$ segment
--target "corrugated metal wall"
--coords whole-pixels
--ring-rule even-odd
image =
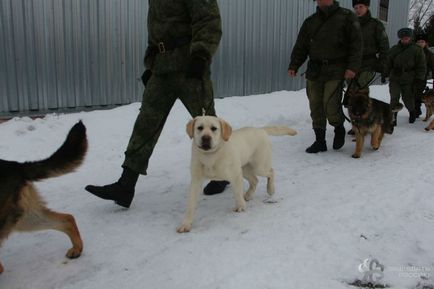
[[[0,113],[22,111],[45,110],[50,109],[122,104],[138,101],[142,88],[137,79],[142,69],[142,59],[145,49],[145,40],[147,1],[139,0],[0,0]]]
[[[146,46],[146,26],[147,0],[0,0],[0,115],[22,112],[77,109],[124,104],[140,100],[143,89],[138,79],[142,71],[142,59]],[[308,0],[219,0],[223,23],[224,35],[213,65],[213,78],[217,97],[263,93],[279,90],[299,89],[305,85],[301,77],[288,79],[286,72],[291,50],[302,22],[315,11],[315,2]],[[396,42],[396,30],[407,23],[408,0],[391,0],[388,27],[392,42]],[[372,15],[377,15],[379,0],[371,0]],[[343,7],[351,8],[351,0],[339,1]]]

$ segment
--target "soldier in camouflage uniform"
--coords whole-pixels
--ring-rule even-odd
[[[426,64],[427,68],[425,78],[423,83],[421,82],[419,83],[419,87],[416,87],[415,104],[416,113],[416,117],[420,117],[421,113],[422,94],[427,84],[427,79],[434,79],[434,54],[429,50],[428,45],[428,35],[424,32],[422,32],[417,34],[415,38],[416,44],[420,46],[423,50],[425,55]]]
[[[306,74],[307,80],[307,92],[313,127],[316,138],[315,142],[305,150],[308,154],[327,151],[325,136],[327,121],[333,126],[335,134],[333,144],[333,149],[339,149],[344,145],[345,137],[344,118],[341,105],[343,84],[345,79],[353,79],[360,68],[362,56],[362,36],[359,22],[356,16],[352,11],[340,7],[338,1],[328,0],[317,0],[317,11],[305,20],[301,28],[295,45],[293,49],[287,75],[291,77],[296,76],[297,71],[309,55],[309,60]]]
[[[142,81],[146,87],[141,106],[125,155],[122,175],[117,182],[104,186],[87,186],[86,190],[103,199],[112,200],[121,206],[128,208],[134,196],[135,187],[139,174],[146,175],[149,160],[171,109],[178,97],[193,117],[201,115],[203,108],[208,115],[215,115],[212,83],[210,79],[210,68],[211,60],[218,47],[222,35],[220,15],[217,0],[149,0],[149,7],[147,20],[148,32],[148,45],[145,55],[145,64],[146,70],[142,76]]]
[[[383,24],[381,21],[371,16],[371,13],[369,9],[370,4],[370,0],[352,0],[354,11],[358,17],[361,26],[363,42],[362,65],[360,70],[356,77],[351,83],[359,88],[365,88],[369,89],[370,82],[374,79],[376,71],[377,72],[381,73],[381,77],[383,84],[386,81],[385,76],[387,64],[387,54],[389,50],[389,40]],[[343,104],[346,105],[349,99],[344,99]],[[351,130],[347,133],[353,135],[355,131]]]
[[[426,74],[426,67],[425,56],[422,48],[412,42],[413,30],[409,28],[403,28],[398,31],[399,43],[391,48],[389,52],[388,59],[387,73],[390,74],[390,79],[389,88],[391,100],[390,103],[392,110],[397,108],[401,94],[405,106],[410,113],[409,123],[414,123],[416,118],[415,105],[415,88],[420,86],[424,83]],[[396,125],[397,112],[394,113],[394,124]]]

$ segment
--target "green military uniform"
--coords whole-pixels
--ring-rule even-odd
[[[297,71],[309,56],[308,68],[306,72],[307,82],[307,92],[311,114],[313,129],[326,129],[327,121],[334,127],[342,126],[344,121],[341,105],[344,74],[347,69],[358,72],[361,66],[362,50],[362,36],[359,22],[355,14],[349,10],[340,7],[338,2],[334,1],[333,5],[323,9],[317,8],[316,12],[305,20],[301,28],[295,45],[292,52],[289,70]]]
[[[424,80],[426,75],[426,65],[424,52],[421,47],[413,43],[404,46],[401,41],[390,49],[388,59],[388,72],[390,75],[390,79],[389,88],[391,100],[390,103],[393,110],[399,104],[399,100],[402,95],[405,107],[407,108],[409,112],[414,113],[415,109],[415,101],[414,97],[415,91],[415,82],[420,82]]]
[[[146,86],[140,110],[125,155],[124,167],[141,174],[146,174],[149,159],[162,130],[168,115],[177,98],[180,99],[190,114],[194,117],[202,114],[202,108],[209,115],[215,115],[212,83],[210,79],[210,69],[211,59],[218,47],[222,35],[220,15],[217,0],[150,0],[148,15],[148,46],[145,57],[145,67],[153,73]],[[192,77],[189,72],[193,57],[199,57],[205,60],[206,65],[205,74],[199,78]]]
[[[427,68],[424,80],[416,84],[415,89],[416,90],[415,97],[415,107],[417,116],[419,116],[421,113],[422,95],[427,85],[427,80],[429,79],[433,79],[434,77],[434,55],[428,48],[428,47],[423,48],[423,49],[425,56],[426,64],[426,68]]]
[[[373,78],[376,72],[380,73],[384,76],[386,71],[387,63],[387,56],[389,49],[389,40],[383,24],[381,21],[371,16],[371,12],[369,10],[366,14],[358,18],[361,25],[363,42],[362,63],[360,71],[356,77],[355,81],[359,87],[366,87]]]
[[[427,69],[425,77],[425,84],[428,79],[434,79],[434,53],[431,52],[428,48],[428,47],[423,48],[425,56],[426,61],[426,65]]]

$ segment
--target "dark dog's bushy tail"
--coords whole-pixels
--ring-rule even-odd
[[[65,141],[59,149],[47,159],[39,161],[22,163],[21,165],[22,174],[25,180],[31,181],[35,181],[48,178],[62,175],[73,171],[83,162],[87,149],[87,145],[86,128],[83,123],[80,121],[71,128]]]

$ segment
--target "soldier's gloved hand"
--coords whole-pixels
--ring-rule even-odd
[[[152,75],[152,71],[150,69],[146,69],[143,73],[141,77],[142,82],[145,87],[146,87],[147,83],[151,77]]]
[[[386,78],[388,78],[384,75],[381,75],[381,83],[384,84],[388,81],[387,80]]]
[[[188,76],[192,78],[194,78],[201,79],[204,75],[208,67],[208,62],[207,58],[199,53],[194,53],[191,55],[190,66],[188,72]]]

